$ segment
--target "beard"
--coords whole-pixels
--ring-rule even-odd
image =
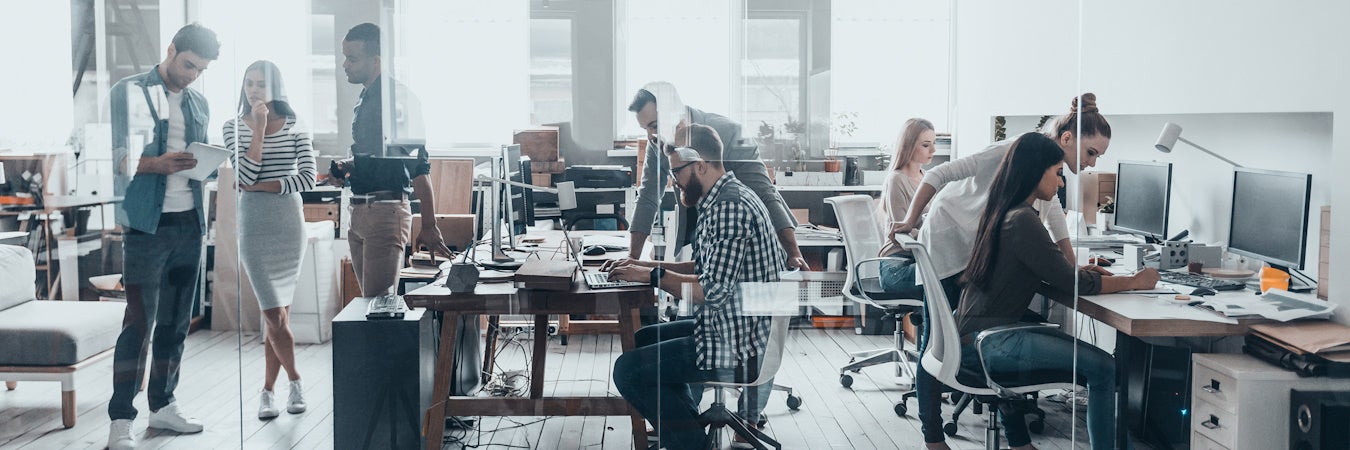
[[[677,183],[676,187],[679,192],[681,204],[686,207],[690,208],[694,208],[702,198],[703,194],[703,187],[701,181],[697,178],[691,177],[688,186],[681,188]]]

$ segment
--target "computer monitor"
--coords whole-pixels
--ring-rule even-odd
[[[1234,253],[1261,260],[1282,270],[1302,269],[1305,258],[1312,178],[1311,174],[1247,168],[1236,168],[1234,175],[1228,250]]]
[[[1167,235],[1170,202],[1171,170],[1171,163],[1132,161],[1119,162],[1117,171],[1113,229],[1144,236],[1165,239]]]
[[[534,210],[533,189],[517,187],[511,190],[509,210],[511,213],[508,219],[515,235],[525,234],[527,226],[534,222]],[[516,166],[517,170],[511,173],[508,179],[525,184],[531,184],[531,159],[527,156],[521,156]]]

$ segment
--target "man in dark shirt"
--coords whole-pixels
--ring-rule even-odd
[[[330,170],[329,182],[336,186],[349,185],[353,194],[349,211],[351,220],[348,237],[355,274],[364,297],[376,297],[394,293],[403,258],[403,249],[408,245],[411,225],[410,195],[420,200],[422,227],[415,244],[435,252],[450,256],[435,222],[434,194],[428,176],[430,167],[424,147],[414,155],[410,147],[386,147],[382,116],[383,110],[379,27],[370,23],[363,23],[350,29],[341,45],[345,59],[343,66],[349,82],[365,86],[355,109],[352,131],[354,143],[351,148],[352,158],[334,162]],[[394,137],[403,137],[397,130],[390,130]]]

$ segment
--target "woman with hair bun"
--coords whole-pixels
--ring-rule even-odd
[[[1015,142],[1009,139],[993,144],[981,151],[933,168],[925,174],[902,221],[891,226],[891,235],[910,232],[920,221],[921,214],[927,211],[923,227],[919,227],[918,240],[927,245],[933,265],[953,310],[958,310],[957,300],[961,298],[961,277],[971,260],[977,233],[993,180],[1003,159]],[[1074,174],[1086,167],[1094,167],[1098,158],[1105,154],[1111,138],[1111,126],[1100,112],[1095,94],[1086,93],[1071,100],[1069,112],[1055,121],[1045,135],[1063,151],[1063,161]],[[921,428],[928,449],[947,449],[941,427],[940,393],[941,384],[926,371],[920,370],[916,382]],[[1031,205],[1048,229],[1050,237],[1071,266],[1075,261],[1064,214],[1058,195],[1047,200],[1037,199]],[[1010,444],[1030,445],[1023,426],[1005,426]],[[899,280],[883,280],[883,284],[889,283],[913,284],[913,273],[907,273]],[[928,332],[925,325],[920,346],[926,343]]]

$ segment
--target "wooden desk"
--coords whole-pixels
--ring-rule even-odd
[[[408,293],[404,298],[408,305],[442,312],[441,338],[435,368],[433,393],[424,428],[426,449],[441,449],[445,417],[448,413],[470,416],[602,416],[631,415],[635,448],[643,448],[647,443],[643,418],[622,397],[543,397],[544,372],[548,339],[548,316],[552,314],[617,314],[622,349],[626,351],[635,347],[635,333],[639,325],[639,308],[655,304],[654,289],[647,287],[616,288],[597,290],[590,290],[578,276],[571,291],[549,291],[518,289],[511,283],[478,284],[472,293],[455,293],[446,288],[441,280]],[[529,394],[528,398],[466,397],[449,397],[459,318],[464,315],[522,314],[534,316],[534,341]],[[539,256],[548,258],[547,252],[538,252]],[[560,242],[561,233],[557,233],[556,242]]]
[[[1150,380],[1147,376],[1140,380],[1132,380],[1129,370],[1141,355],[1152,351],[1153,345],[1138,339],[1149,337],[1222,337],[1247,335],[1250,325],[1272,321],[1268,319],[1242,319],[1236,324],[1184,318],[1188,316],[1202,318],[1213,313],[1170,302],[1171,294],[1148,295],[1130,294],[1111,294],[1078,297],[1077,311],[1117,329],[1115,352],[1117,387],[1116,416],[1121,424],[1117,428],[1116,448],[1124,448],[1130,429],[1147,438],[1157,438],[1140,415],[1144,412],[1131,409],[1131,399],[1145,401]],[[1244,290],[1221,292],[1222,297],[1253,296],[1251,292]],[[1074,307],[1073,302],[1056,300],[1070,308]],[[1182,292],[1190,287],[1175,287]],[[1185,399],[1190,399],[1190,393],[1185,392]],[[1191,370],[1188,363],[1183,370]]]

